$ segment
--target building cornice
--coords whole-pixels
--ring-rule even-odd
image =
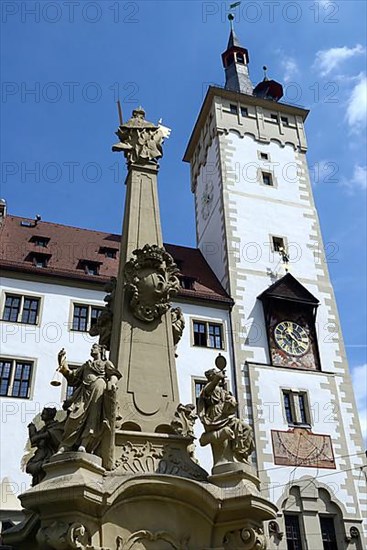
[[[273,101],[229,90],[216,86],[209,86],[207,93],[198,116],[187,146],[183,159],[184,162],[191,162],[192,157],[196,148],[197,143],[200,139],[200,135],[212,105],[214,97],[217,96],[230,100],[267,109],[275,109],[281,113],[297,116],[301,117],[303,122],[308,117],[309,110],[299,106]]]

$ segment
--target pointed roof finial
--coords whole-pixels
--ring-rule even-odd
[[[264,65],[263,67],[264,75],[263,81],[267,81],[269,80],[267,76],[267,66]]]

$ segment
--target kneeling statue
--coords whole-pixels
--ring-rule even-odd
[[[248,463],[248,457],[254,450],[254,441],[252,428],[242,420],[237,417],[238,404],[234,396],[225,388],[225,374],[224,369],[226,365],[225,357],[219,355],[216,361],[218,369],[214,368],[205,372],[207,382],[200,394],[198,401],[198,415],[204,427],[205,431],[200,438],[200,444],[204,446],[211,444],[213,456],[213,467],[231,462],[237,462]]]
[[[42,410],[41,419],[45,425],[38,430],[32,421],[28,426],[30,445],[37,448],[34,454],[29,460],[26,465],[26,472],[32,475],[32,486],[39,484],[44,478],[46,474],[43,467],[49,460],[52,455],[56,453],[59,447],[62,436],[64,424],[55,419],[57,412],[56,408],[46,407]]]

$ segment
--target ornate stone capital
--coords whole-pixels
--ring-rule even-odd
[[[170,309],[170,300],[177,294],[179,287],[179,281],[177,274],[179,271],[171,255],[162,247],[147,244],[141,249],[136,249],[133,253],[136,257],[128,261],[125,266],[125,288],[130,295],[130,308],[135,317],[145,322],[151,322],[159,318]]]

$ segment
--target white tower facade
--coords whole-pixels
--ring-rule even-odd
[[[191,166],[191,187],[195,197],[197,240],[198,246],[223,286],[235,301],[231,319],[233,344],[241,415],[253,425],[256,439],[256,464],[265,496],[278,505],[279,519],[266,526],[270,548],[314,550],[364,549],[363,519],[367,513],[365,454],[335,299],[329,276],[318,218],[313,198],[306,157],[307,147],[304,124],[309,112],[302,108],[281,103],[282,89],[280,84],[266,78],[250,93],[226,84],[226,88],[210,87],[193,130],[184,158]],[[222,55],[232,63],[231,75],[248,59],[240,53],[244,50],[237,41],[233,48]],[[328,247],[329,257],[335,252]]]

